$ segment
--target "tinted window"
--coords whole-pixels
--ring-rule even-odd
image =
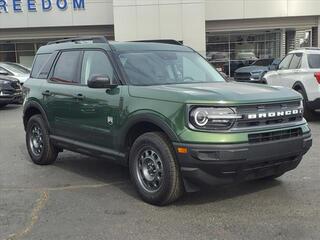
[[[52,63],[53,64],[55,59],[57,55],[57,52],[56,52],[52,54],[47,61],[47,62],[42,68],[38,76],[39,79],[47,79],[50,71],[52,67]]]
[[[279,65],[279,70],[284,70],[289,68],[289,64],[290,64],[292,58],[292,54],[291,54],[287,56],[281,61],[281,63]]]
[[[259,66],[268,66],[272,64],[273,60],[274,59],[261,59],[263,60],[258,60],[253,63],[252,64],[252,65]]]
[[[48,60],[50,56],[50,54],[41,54],[36,56],[34,61],[31,73],[31,78],[38,78],[38,76],[44,65],[45,65]]]
[[[320,54],[308,54],[308,59],[309,67],[314,69],[315,68],[320,68]]]
[[[290,69],[296,69],[300,68],[301,61],[302,55],[302,53],[297,53],[293,55],[289,68]]]
[[[114,81],[114,71],[112,66],[107,56],[104,52],[100,51],[86,51],[84,54],[81,76],[81,84],[87,84],[88,80],[92,78],[93,75],[107,76],[112,80]]]
[[[72,83],[77,83],[79,82],[78,75],[78,68],[80,60],[81,52],[79,51],[70,51],[68,52],[62,52],[56,64],[54,71],[53,78],[52,80],[61,82]]]
[[[119,57],[131,85],[159,85],[170,84],[189,83],[220,82],[225,81],[221,76],[210,64],[197,54],[192,52],[178,52],[156,51],[147,51],[143,52],[133,52],[120,54]]]

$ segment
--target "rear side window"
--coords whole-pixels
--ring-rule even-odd
[[[320,69],[320,54],[308,54],[308,61],[309,67],[313,69],[318,68]]]
[[[55,66],[54,72],[51,80],[64,83],[79,83],[79,66],[81,55],[81,51],[67,51],[61,53],[57,62]]]
[[[293,55],[289,68],[290,69],[299,69],[301,64],[302,53],[297,53]]]
[[[51,54],[38,54],[35,58],[32,69],[30,77],[33,78],[38,78],[40,73],[40,72],[47,62],[50,57]]]

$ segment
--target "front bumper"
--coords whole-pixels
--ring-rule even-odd
[[[6,91],[7,92],[3,91],[1,93],[1,88],[0,90],[0,104],[21,104],[23,101],[23,92],[21,90],[19,91],[10,92],[10,93]]]
[[[188,153],[184,154],[177,153],[177,157],[181,168],[181,172],[186,185],[191,186],[197,186],[212,185],[250,180],[284,173],[297,167],[301,160],[303,155],[309,150],[312,145],[311,133],[307,133],[300,136],[292,138],[260,143],[221,144],[186,144],[174,143],[174,148],[183,147],[188,148]]]

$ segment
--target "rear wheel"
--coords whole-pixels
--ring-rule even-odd
[[[26,133],[26,143],[29,154],[32,160],[35,164],[42,165],[48,165],[53,163],[56,159],[58,154],[58,150],[55,146],[50,143],[49,134],[48,130],[41,115],[33,115],[29,120],[27,124]]]
[[[159,132],[150,132],[144,134],[137,138],[132,147],[130,153],[129,165],[131,177],[136,188],[139,194],[144,201],[156,205],[166,205],[178,199],[183,194],[183,186],[180,174],[180,170],[176,160],[172,146],[164,134]]]

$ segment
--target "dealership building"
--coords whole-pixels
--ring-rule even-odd
[[[124,41],[137,40],[174,39],[180,41],[216,61],[229,62],[245,58],[259,59],[264,58],[280,58],[294,48],[320,46],[320,0],[0,0],[0,61],[8,61],[19,62],[29,67],[38,48],[49,41],[63,38],[88,35],[103,35],[112,40]]]

